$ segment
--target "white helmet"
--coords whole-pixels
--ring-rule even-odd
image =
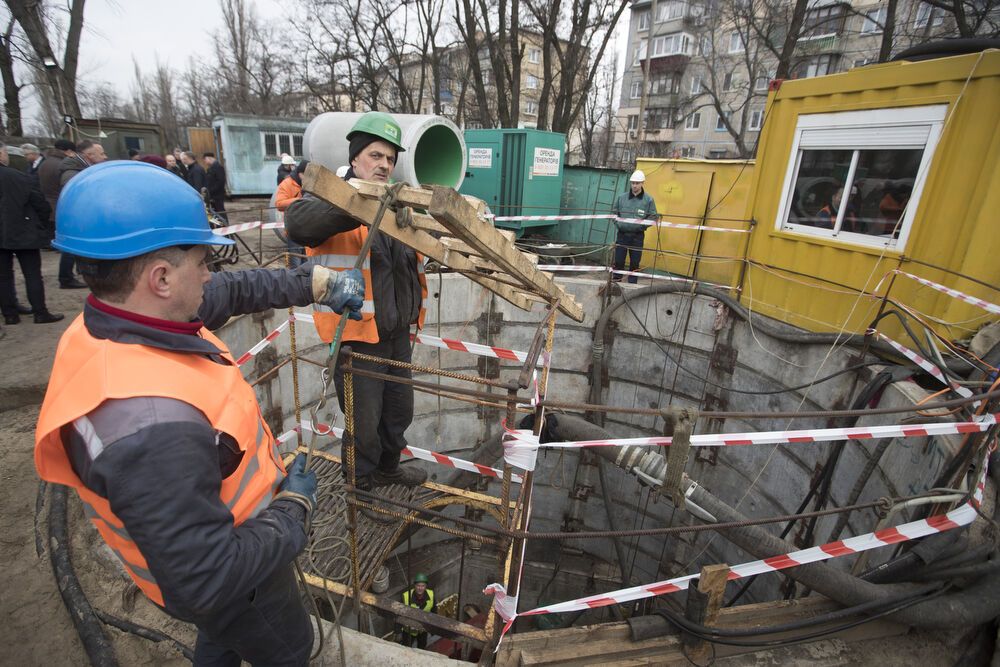
[[[284,165],[295,166],[295,158],[286,153],[281,155],[281,164]]]
[[[335,173],[338,177],[342,178],[346,175],[350,168],[348,165],[344,165],[337,168]]]
[[[630,178],[630,182],[635,183],[644,183],[646,179],[644,172],[641,170],[635,170]]]

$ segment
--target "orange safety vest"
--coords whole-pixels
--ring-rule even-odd
[[[244,454],[236,471],[223,480],[218,494],[232,514],[236,526],[253,517],[269,505],[286,473],[276,450],[274,437],[261,415],[255,393],[242,376],[226,346],[204,327],[198,334],[218,347],[230,364],[219,364],[202,355],[168,351],[137,344],[124,344],[93,337],[85,327],[81,313],[62,336],[36,430],[35,464],[41,479],[75,488],[83,504],[84,510],[141,590],[153,601],[163,607],[163,595],[144,558],[120,519],[112,512],[109,501],[86,488],[73,469],[60,433],[62,428],[89,414],[106,400],[150,396],[170,398],[190,404],[203,413],[215,430],[231,436]]]
[[[359,253],[368,233],[368,227],[362,225],[350,231],[337,234],[329,238],[322,244],[314,248],[306,248],[306,255],[317,258],[317,262],[333,270],[342,271],[354,268]],[[361,268],[365,282],[365,296],[361,312],[362,320],[348,320],[343,335],[343,341],[357,341],[369,343],[378,343],[379,339],[375,318],[375,311],[369,251],[369,256],[365,258]],[[332,341],[340,319],[329,307],[314,303],[314,321],[321,339],[328,343]],[[417,324],[418,328],[423,328],[426,312],[425,304],[428,292],[422,256],[417,252],[416,268],[421,289],[421,301]]]

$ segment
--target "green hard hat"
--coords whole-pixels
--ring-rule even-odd
[[[383,112],[371,111],[363,114],[356,122],[346,137],[349,142],[357,133],[366,133],[377,137],[395,146],[400,153],[406,150],[401,144],[402,138],[402,132],[399,125],[392,116]]]
[[[427,575],[423,573],[417,573],[414,577],[414,583],[421,583],[428,584],[429,580]]]

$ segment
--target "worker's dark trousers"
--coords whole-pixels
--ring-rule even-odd
[[[412,386],[357,375],[353,375],[354,411],[356,459],[356,477],[370,475],[376,468],[388,471],[395,469],[399,463],[401,450],[407,446],[404,433],[412,421],[414,406]],[[351,341],[343,342],[355,352],[406,362],[411,362],[411,344],[408,329],[391,336],[381,336],[381,340],[374,344]],[[407,379],[411,377],[409,369],[396,368],[382,363],[355,360],[351,363],[356,367]],[[338,366],[335,375],[335,382],[342,411],[344,408],[343,370]]]
[[[428,640],[428,632],[419,632],[415,635],[411,634],[404,629],[399,643],[405,646],[413,648],[414,647],[422,650],[426,649]]]
[[[216,197],[211,199],[210,206],[219,218],[228,223],[228,215],[225,210],[225,201],[224,197]]]
[[[313,645],[313,633],[310,618],[303,605],[291,565],[279,566],[271,576],[246,597],[210,619],[198,622],[199,633],[197,637],[193,665],[197,667],[239,667],[242,659],[256,667],[306,667]]]
[[[76,260],[76,256],[62,251],[59,264],[58,277],[60,285],[66,285],[75,281],[74,269]]]
[[[629,257],[629,271],[635,272],[639,268],[644,244],[644,231],[634,232],[619,232],[617,236],[613,266],[615,270],[623,270],[627,252]],[[637,283],[637,276],[628,276],[628,282],[633,284]],[[612,279],[617,282],[621,280],[622,275],[613,275]]]

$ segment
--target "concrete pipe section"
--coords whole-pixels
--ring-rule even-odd
[[[415,185],[442,185],[458,189],[464,180],[467,160],[467,152],[462,132],[452,121],[436,115],[392,114],[402,129],[402,144],[406,150],[399,155],[392,179]],[[316,116],[309,124],[304,133],[304,150],[306,159],[319,163],[331,171],[348,164],[348,144],[346,136],[362,113],[328,112]]]

